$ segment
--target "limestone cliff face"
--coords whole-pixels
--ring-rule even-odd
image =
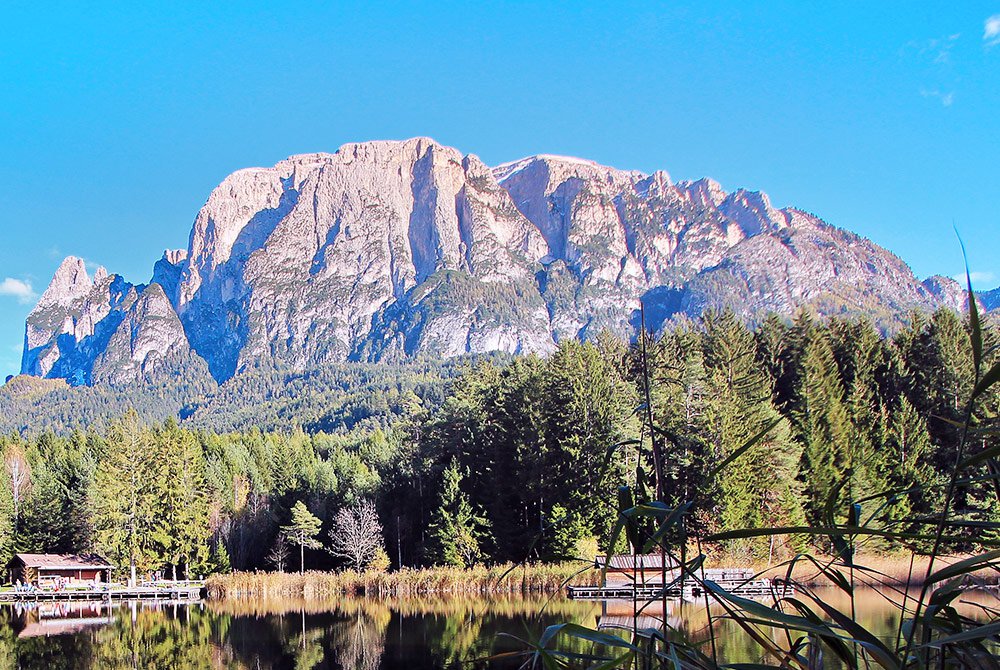
[[[52,282],[27,320],[22,373],[50,377],[65,378],[76,384],[152,380],[157,372],[169,373],[175,371],[157,363],[164,360],[182,360],[190,356],[191,350],[184,331],[170,302],[159,285],[135,286],[99,267],[90,279],[81,258],[67,257],[59,267]],[[204,367],[204,362],[192,361],[191,365]]]
[[[171,296],[195,351],[207,360],[216,378],[225,378],[248,366],[275,361],[298,368],[345,359],[361,347],[386,309],[401,301],[420,311],[410,292],[439,273],[452,270],[475,279],[475,285],[533,281],[534,265],[547,251],[542,235],[518,212],[483,162],[423,138],[402,142],[376,142],[343,146],[337,153],[296,156],[267,169],[242,170],[230,176],[213,192],[197,217],[186,254],[161,261],[161,274],[178,277]],[[409,354],[425,350],[445,356],[476,349],[470,325],[460,325],[445,338],[422,337],[413,345],[400,345],[392,338],[366,347],[377,356],[385,345]],[[551,343],[544,320],[539,335]]]
[[[561,339],[590,336],[605,328],[625,336],[635,331],[637,309],[644,302],[658,323],[676,313],[697,314],[707,307],[731,307],[750,321],[770,310],[786,313],[806,304],[823,313],[866,312],[881,317],[903,310],[953,303],[953,295],[919,283],[902,261],[877,246],[798,210],[774,208],[765,194],[740,190],[729,194],[712,180],[674,183],[664,171],[648,175],[570,158],[538,156],[491,168],[477,158],[425,139],[347,144],[335,153],[292,156],[272,167],[240,170],[227,177],[212,193],[196,217],[186,249],[170,250],[154,266],[151,284],[134,286],[101,270],[89,279],[81,259],[67,258],[27,321],[23,372],[72,379],[75,383],[120,382],[166,373],[177,366],[206,366],[218,381],[251,367],[274,364],[299,369],[342,360],[382,360],[420,355],[449,356],[473,351],[549,352]]]

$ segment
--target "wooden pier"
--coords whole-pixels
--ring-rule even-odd
[[[794,588],[780,580],[755,578],[752,570],[726,568],[699,571],[696,579],[687,576],[682,580],[677,570],[666,570],[662,577],[654,574],[652,580],[648,577],[634,582],[624,582],[606,583],[602,586],[569,586],[568,591],[569,598],[584,600],[653,600],[665,598],[690,600],[703,597],[706,593],[703,582],[710,581],[734,595],[745,597],[763,597],[792,595]]]
[[[16,591],[10,590],[0,591],[0,604],[35,602],[68,601],[153,600],[190,601],[200,600],[204,585],[199,582],[188,582],[181,584],[170,584],[151,586],[123,587],[114,587],[102,589],[66,589],[62,590],[36,589],[29,591]]]

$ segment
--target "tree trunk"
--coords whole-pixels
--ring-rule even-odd
[[[129,586],[134,588],[137,582],[136,577],[136,565],[134,559],[130,559],[130,577]]]
[[[304,543],[300,543],[300,575],[304,573]]]

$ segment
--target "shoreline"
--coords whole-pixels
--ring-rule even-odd
[[[573,563],[478,566],[470,568],[406,568],[395,572],[309,571],[304,573],[240,572],[212,575],[205,580],[205,599],[210,600],[288,597],[320,599],[336,596],[392,597],[443,594],[487,595],[522,594],[553,594],[565,591],[567,586],[598,586],[601,582],[601,572],[589,563]],[[923,583],[928,557],[914,557],[912,565],[909,555],[860,557],[854,570],[855,584],[876,588],[918,586]],[[811,561],[799,560],[792,571],[790,580],[797,585],[813,587],[830,586],[830,582]],[[788,566],[773,566],[711,558],[705,567],[738,567],[752,569],[761,578],[786,579]],[[1000,572],[987,568],[973,573],[983,587],[1000,585]],[[963,555],[936,557],[936,569],[967,557]],[[837,570],[846,575],[848,568],[838,565]]]

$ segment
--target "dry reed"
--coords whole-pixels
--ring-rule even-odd
[[[392,572],[331,572],[311,571],[304,573],[247,572],[213,575],[205,582],[208,595],[212,599],[293,597],[306,599],[325,598],[339,595],[408,596],[427,594],[506,594],[553,593],[561,590],[569,583],[591,585],[599,584],[600,572],[577,563],[541,564],[481,566],[466,569],[443,567],[401,570]]]

